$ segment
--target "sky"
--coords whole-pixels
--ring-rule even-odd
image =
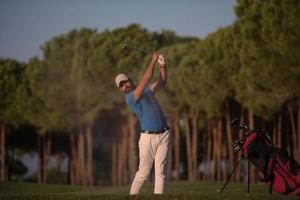
[[[118,27],[124,27],[132,23],[137,23],[148,30],[152,31],[171,30],[182,36],[196,36],[201,38],[205,37],[208,33],[213,32],[219,28],[232,24],[236,17],[234,13],[234,6],[237,0],[0,0],[0,58],[10,57],[23,62],[34,56],[41,57],[42,53],[40,48],[45,42],[58,35],[66,33],[72,29],[89,28],[97,29],[100,32],[107,29],[111,30]]]

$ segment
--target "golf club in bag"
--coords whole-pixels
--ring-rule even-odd
[[[249,164],[252,163],[256,168],[256,180],[267,183],[269,186],[269,193],[275,192],[286,195],[300,195],[300,167],[297,161],[291,159],[286,150],[280,149],[275,147],[271,139],[266,132],[260,129],[255,130],[251,130],[246,124],[240,122],[239,118],[232,120],[231,124],[234,128],[243,129],[243,135],[242,139],[237,140],[233,142],[233,147],[236,152],[242,149],[243,157],[248,160],[248,194],[249,192]],[[230,180],[241,159],[236,163],[230,176],[222,187],[221,194]]]

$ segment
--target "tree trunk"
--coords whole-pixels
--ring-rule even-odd
[[[89,123],[86,127],[86,137],[87,155],[87,167],[86,165],[87,173],[87,185],[92,186],[93,184],[93,136],[92,127],[94,127],[90,124]]]
[[[211,167],[212,161],[212,140],[213,142],[212,135],[211,126],[211,122],[209,119],[207,122],[207,146],[206,151],[205,168],[205,180],[209,180],[212,181],[212,165]]]
[[[298,141],[296,133],[296,128],[293,112],[292,108],[292,104],[290,103],[287,104],[288,108],[288,111],[291,124],[292,132],[292,148],[293,148],[291,152],[293,158],[297,155],[298,147],[297,141]]]
[[[256,128],[253,126],[255,126],[254,123],[254,116],[252,111],[250,110],[249,109],[248,114],[249,128],[252,129]]]
[[[179,113],[177,112],[175,117],[174,128],[174,149],[175,167],[175,180],[180,180],[180,136],[179,119]]]
[[[222,181],[226,181],[227,175],[227,162],[226,162],[228,158],[228,153],[230,150],[230,146],[226,145],[228,144],[228,138],[224,135],[223,137],[223,133],[227,132],[227,124],[224,125],[224,121],[226,124],[226,118],[224,119],[223,120],[220,116],[219,134],[220,132],[220,146],[221,166],[220,166],[222,170]],[[223,125],[224,127],[225,125],[225,131],[223,131],[224,129]]]
[[[212,150],[213,158],[212,157],[213,165],[213,180],[219,180],[220,170],[219,164],[218,147],[219,149],[218,144],[218,138],[217,129],[217,125],[214,121],[212,125],[213,141],[213,146]]]
[[[222,174],[223,170],[222,163],[221,157],[222,159],[222,120],[220,117],[217,122],[217,127],[216,131],[217,137],[217,146],[216,148],[217,152],[218,162],[217,169],[218,167],[217,179],[218,181],[222,180]]]
[[[278,146],[276,147],[281,148],[282,146],[282,114],[283,113],[279,112],[278,117],[278,122],[277,131],[278,135],[277,140],[277,144]]]
[[[297,110],[297,130],[298,146],[297,158],[296,160],[300,161],[300,99],[298,99]]]
[[[222,181],[226,181],[227,177],[227,164],[226,162],[228,157],[227,155],[228,149],[227,149],[228,147],[224,141],[221,141],[221,145],[222,149],[221,154],[221,159],[222,175]],[[222,132],[221,133],[222,135]]]
[[[226,125],[227,141],[227,146],[229,158],[229,160],[232,166],[235,163],[233,163],[234,161],[233,155],[232,140],[232,133],[230,125],[231,119],[230,114],[229,101],[227,101],[226,106]]]
[[[117,185],[117,144],[116,139],[113,139],[112,148],[112,168],[111,172],[112,184],[113,186]]]
[[[43,165],[44,165],[43,168],[44,169],[43,172],[43,177],[42,175],[43,179],[42,182],[45,183],[46,183],[47,177],[47,172],[49,157],[50,159],[51,149],[52,139],[50,134],[49,133],[45,133],[44,137],[43,135],[43,141],[44,139],[43,144],[44,144],[43,149],[44,147],[43,152],[44,153],[43,160],[44,158]]]
[[[69,168],[69,183],[72,185],[78,185],[79,183],[78,176],[76,172],[77,170],[77,153],[76,148],[77,144],[76,140],[77,138],[75,134],[70,134],[70,149]]]
[[[44,151],[44,141],[43,137],[45,136],[38,134],[37,138],[38,140],[38,158],[39,156],[38,162],[37,179],[38,184],[42,184],[44,179],[44,169],[45,171],[44,166],[45,166],[44,163],[44,155],[45,155],[43,151]]]
[[[122,145],[124,138],[125,137],[121,137],[121,141],[118,142],[117,149],[117,159],[118,157],[117,162],[117,185],[122,185],[122,174],[123,168],[122,164],[123,158],[123,152]]]
[[[241,181],[241,174],[242,168],[242,164],[238,164],[240,165],[238,166],[235,174],[235,180],[239,182]],[[240,121],[243,122],[244,122],[244,110],[241,106],[241,110]],[[237,154],[237,156],[235,162],[237,162],[242,156],[242,150],[240,150]],[[242,129],[240,129],[238,134],[238,138],[236,139],[242,139],[243,135],[243,133]]]
[[[118,151],[117,158],[117,185],[122,185],[127,184],[128,180],[128,176],[127,159],[127,154],[128,136],[128,130],[126,124],[123,124],[121,128],[122,132],[121,131],[121,136],[120,141],[117,146],[117,153]]]
[[[123,124],[122,127],[122,140],[121,147],[122,151],[119,156],[120,156],[121,163],[122,167],[121,178],[121,183],[123,184],[127,184],[129,183],[128,174],[129,170],[128,165],[128,154],[129,136],[129,132],[128,128],[126,124]]]
[[[278,147],[278,127],[277,129],[278,122],[276,125],[276,122],[274,122],[273,131],[272,139],[275,146]]]
[[[252,111],[250,109],[248,114],[249,122],[249,127],[250,129],[254,129],[255,127],[254,120],[254,116]],[[253,164],[250,164],[250,182],[254,183],[255,181],[255,170]]]
[[[6,139],[6,134],[5,125],[1,123],[0,124],[0,171],[1,169],[0,176],[0,181],[3,182],[8,180],[7,167],[7,162]]]
[[[189,116],[188,112],[185,112],[184,115],[185,123],[186,141],[187,156],[188,174],[188,181],[193,181],[194,179],[193,174],[192,176],[193,170],[193,164],[192,151],[191,136],[190,123]]]
[[[198,130],[197,123],[199,116],[199,112],[196,110],[193,111],[192,120],[192,142],[191,140],[192,146],[192,150],[193,168],[193,173],[192,173],[195,180],[198,180],[199,176],[198,169]]]
[[[137,157],[138,159],[137,153],[136,130],[136,126],[137,118],[131,113],[128,118],[129,139],[129,141],[128,157],[129,165],[129,169],[130,179],[131,181],[134,177],[137,170]]]
[[[78,166],[78,170],[80,183],[79,184],[86,186],[86,177],[85,160],[85,147],[84,134],[80,128],[80,132],[78,136],[78,147],[77,151],[78,157],[78,162],[76,163]]]
[[[277,118],[277,122],[274,123],[273,132],[273,143],[274,143],[276,147],[281,148],[281,130],[282,132],[281,127],[282,127],[281,116],[281,112],[279,111]]]

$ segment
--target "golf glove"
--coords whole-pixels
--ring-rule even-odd
[[[157,61],[161,67],[164,67],[165,65],[165,60],[164,56],[160,54],[158,58],[158,61]]]

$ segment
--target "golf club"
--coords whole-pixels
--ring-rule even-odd
[[[151,55],[153,52],[144,49],[131,44],[126,43],[128,42],[123,42],[122,45],[121,49],[124,50],[129,49],[138,51],[146,55]],[[164,59],[167,59],[165,58],[167,57],[163,56]]]
[[[153,53],[149,51],[141,48],[139,47],[137,47],[133,45],[129,44],[125,42],[122,44],[122,50],[129,49],[137,50],[138,51],[147,55],[151,54]]]

